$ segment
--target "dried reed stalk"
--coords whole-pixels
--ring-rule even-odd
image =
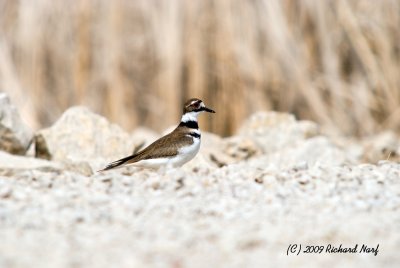
[[[37,127],[52,124],[67,107],[78,104],[86,105],[128,129],[144,124],[160,131],[176,122],[181,112],[181,105],[188,97],[200,97],[218,112],[214,117],[201,117],[202,128],[224,135],[232,134],[248,115],[259,110],[276,110],[294,113],[299,118],[315,120],[327,128],[344,134],[365,135],[385,129],[400,130],[400,2],[387,0],[325,1],[254,0],[250,1],[221,0],[187,1],[182,0],[162,1],[153,0],[123,1],[77,1],[73,6],[67,1],[0,1],[0,90],[9,92],[32,126]]]

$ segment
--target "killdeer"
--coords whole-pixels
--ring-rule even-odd
[[[196,98],[192,98],[185,103],[180,123],[173,131],[157,140],[144,149],[127,157],[120,159],[109,164],[103,169],[98,171],[103,171],[125,166],[128,165],[143,167],[158,168],[163,166],[174,167],[179,167],[193,159],[198,152],[200,147],[201,137],[197,119],[199,114],[203,112],[215,113],[215,111],[205,106],[202,100]]]

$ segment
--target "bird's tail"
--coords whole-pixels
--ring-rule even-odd
[[[125,163],[132,159],[133,159],[140,154],[139,150],[143,147],[145,143],[143,142],[141,143],[135,147],[132,155],[115,161],[110,163],[103,169],[96,171],[99,172],[100,172],[124,166]]]
[[[126,157],[115,161],[110,163],[103,169],[96,171],[99,172],[100,172],[112,169],[119,167],[121,167],[127,162],[135,157],[136,157],[136,155],[132,155],[127,157]]]

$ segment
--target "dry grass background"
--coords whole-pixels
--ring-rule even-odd
[[[212,118],[204,116],[201,122],[203,128],[225,135],[232,133],[249,114],[259,110],[275,110],[293,112],[298,118],[315,120],[333,132],[354,135],[366,135],[385,129],[400,131],[400,0],[317,1],[261,0],[238,1],[223,0],[181,1],[177,0],[161,1],[156,0],[116,1],[98,0],[89,1],[45,0],[27,1],[0,0],[0,90],[8,92],[19,107],[25,119],[35,128],[46,126],[54,122],[67,107],[78,104],[86,105],[127,129],[143,124],[160,131],[177,121],[181,113],[181,104],[186,98],[194,96],[202,98],[218,112]]]

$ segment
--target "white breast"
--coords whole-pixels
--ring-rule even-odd
[[[200,138],[194,138],[192,144],[184,147],[178,150],[178,152],[177,156],[171,159],[171,163],[170,164],[175,167],[181,166],[191,160],[195,157],[199,150],[201,141]]]

